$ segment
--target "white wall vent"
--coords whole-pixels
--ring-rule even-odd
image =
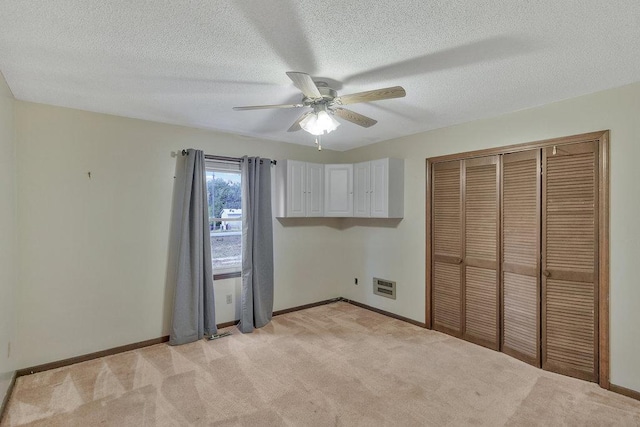
[[[374,294],[393,299],[396,299],[396,282],[377,278],[373,278],[373,290]]]

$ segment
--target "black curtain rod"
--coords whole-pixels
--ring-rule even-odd
[[[235,162],[240,163],[244,159],[235,157],[220,156],[212,155],[206,155],[205,153],[205,159],[212,160],[226,161],[231,162]],[[183,148],[182,153],[183,156],[188,155],[188,151],[184,149]],[[271,164],[275,165],[278,161],[272,159]],[[260,160],[261,164],[263,163],[263,160]]]

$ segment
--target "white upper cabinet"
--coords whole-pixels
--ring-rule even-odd
[[[402,218],[404,210],[404,160],[387,158],[353,164],[319,164],[289,160],[279,161],[276,168],[275,211],[276,217],[357,217]]]
[[[371,213],[371,162],[367,161],[367,162],[358,163],[354,164],[354,217],[369,217]]]
[[[325,203],[324,216],[329,217],[346,217],[353,216],[353,164],[328,164],[324,166],[325,183],[324,187],[325,193]]]
[[[324,165],[322,164],[306,163],[306,186],[307,190],[306,197],[306,216],[311,217],[320,217],[324,216]]]
[[[306,217],[306,206],[305,202],[306,190],[306,165],[304,162],[294,161],[287,161],[287,174],[286,217]]]
[[[373,161],[359,163],[354,165],[354,216],[359,217],[398,218],[403,218],[404,192],[404,160],[387,158]]]
[[[277,163],[276,188],[277,197],[275,211],[277,217],[323,217],[324,195],[323,189],[324,181],[324,165],[290,160],[284,160]]]

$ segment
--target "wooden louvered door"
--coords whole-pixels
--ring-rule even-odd
[[[540,164],[541,149],[503,155],[502,162],[502,319],[501,347],[503,352],[540,368],[540,217],[541,181]]]
[[[554,146],[543,149],[542,239],[542,302],[543,368],[549,370],[592,381],[598,381],[598,195],[598,151],[595,141],[575,144]]]
[[[463,338],[473,342],[497,350],[499,346],[499,283],[498,278],[499,244],[499,181],[498,166],[499,156],[489,156],[464,161],[464,177],[463,204],[464,218],[463,233],[464,239],[463,276],[464,321]]]
[[[433,214],[432,229],[432,245],[433,251],[431,271],[432,277],[432,328],[459,337],[462,333],[462,281],[461,266],[462,261],[461,190],[461,161],[436,163],[433,168],[432,183],[432,210]]]

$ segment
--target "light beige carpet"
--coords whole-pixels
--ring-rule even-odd
[[[247,425],[333,426],[486,425],[494,426],[561,425],[640,425],[640,402],[601,389],[597,385],[539,370],[500,353],[340,302],[276,317],[270,325],[245,336],[235,330],[231,337],[174,347],[163,344],[19,378],[11,398],[3,425],[89,426],[102,425],[125,426]]]

